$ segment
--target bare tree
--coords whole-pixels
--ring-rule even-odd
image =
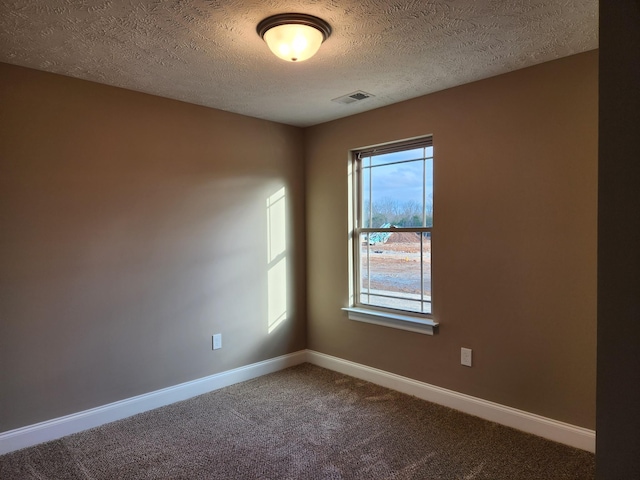
[[[410,200],[402,203],[395,199],[388,197],[384,197],[372,205],[372,227],[379,227],[387,223],[392,225],[401,226],[423,226],[423,211],[422,204],[414,200]],[[425,205],[425,212],[427,219],[427,225],[431,224],[432,201],[428,201],[427,205]]]

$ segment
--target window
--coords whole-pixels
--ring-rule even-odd
[[[360,150],[353,152],[354,191],[353,274],[354,306],[347,308],[350,318],[433,334],[432,328],[438,324],[431,320],[431,241],[433,222],[433,146],[431,137],[417,139]]]

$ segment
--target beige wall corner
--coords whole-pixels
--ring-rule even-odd
[[[0,292],[0,386],[1,390],[0,432],[63,416],[303,349],[306,345],[305,304],[303,134],[301,129],[65,77],[0,63]],[[222,333],[223,349],[212,351],[212,334]]]
[[[306,129],[308,320],[310,349],[593,430],[595,423],[597,189],[597,83],[598,51],[591,51]],[[433,255],[433,309],[441,334],[432,337],[348,320],[341,308],[348,305],[349,279],[348,268],[349,202],[347,174],[349,150],[433,133],[435,164]],[[460,366],[460,347],[473,348],[474,367]]]

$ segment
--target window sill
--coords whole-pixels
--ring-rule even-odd
[[[381,311],[357,307],[346,307],[342,309],[348,313],[348,319],[373,324],[429,335],[433,335],[438,332],[438,328],[439,324],[430,319],[420,318],[409,315]]]

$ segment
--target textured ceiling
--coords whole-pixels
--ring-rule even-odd
[[[0,4],[0,61],[75,77],[298,126],[316,124],[550,60],[593,49],[598,47],[598,0],[467,0],[463,1],[393,0],[224,0],[3,0]],[[334,31],[315,57],[300,64],[285,62],[272,55],[255,30],[260,19],[283,12],[309,13],[329,21]],[[373,94],[372,98],[345,105],[330,100],[360,90]]]

